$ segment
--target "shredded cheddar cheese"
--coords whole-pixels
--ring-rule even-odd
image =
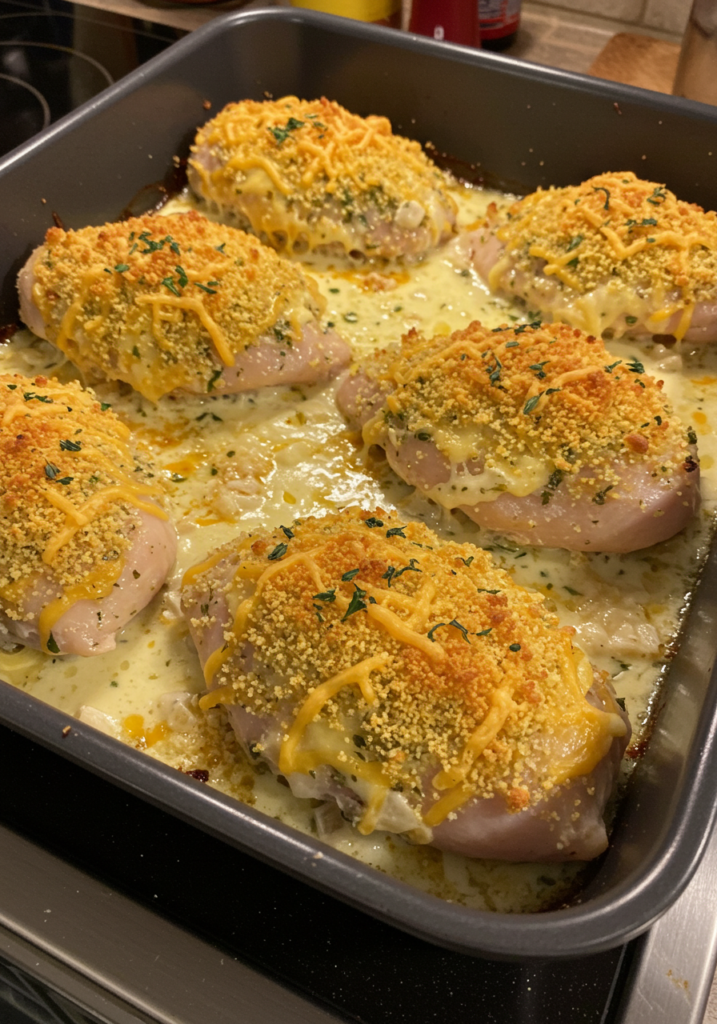
[[[644,463],[666,476],[693,456],[687,430],[673,413],[658,381],[646,374],[639,360],[614,360],[601,341],[565,325],[487,329],[476,321],[464,330],[427,340],[414,331],[403,337],[400,350],[388,349],[365,361],[359,369],[385,393],[383,402],[362,429],[365,443],[415,448],[417,442],[434,444],[450,469],[449,479],[430,488],[430,495],[448,508],[494,500],[506,491],[521,496],[541,491],[546,505],[558,486],[579,493],[597,496],[608,487],[608,495],[620,483],[616,463]],[[417,467],[428,456],[419,449],[411,456]]]
[[[182,597],[194,630],[211,630],[220,644],[205,654],[210,691],[201,704],[238,704],[257,716],[276,720],[282,737],[277,765],[284,774],[313,772],[322,765],[370,783],[370,794],[358,826],[365,835],[374,828],[389,789],[401,791],[426,824],[433,826],[470,799],[502,795],[510,806],[525,789],[525,802],[538,802],[551,787],[590,770],[626,726],[610,698],[602,711],[584,698],[594,679],[585,658],[544,607],[542,597],[516,586],[506,572],[496,568],[489,553],[469,545],[441,541],[421,523],[404,524],[379,509],[373,514],[355,509],[294,522],[290,529],[245,537],[239,544],[232,542],[185,578]],[[238,604],[238,611],[221,630],[227,608]]]
[[[46,652],[54,623],[77,601],[106,597],[120,575],[139,511],[167,520],[167,515],[157,502],[164,493],[143,456],[128,444],[128,430],[108,407],[103,408],[91,392],[76,384],[62,384],[40,376],[30,379],[17,374],[0,374],[0,503],[4,525],[0,547],[0,613],[17,622],[37,620],[41,644]]]
[[[452,234],[456,204],[446,191],[447,179],[415,142],[393,134],[388,119],[377,116],[361,117],[328,100],[306,101],[289,96],[273,101],[257,102],[249,100],[229,105],[197,133],[190,164],[190,182],[197,193],[226,216],[237,216],[242,227],[250,228],[264,241],[280,250],[299,252],[338,244],[347,252],[375,256],[414,255],[434,246]]]
[[[146,216],[71,232],[52,227],[34,258],[32,296],[45,324],[47,337],[86,373],[108,379],[125,381],[153,402],[175,389],[205,393],[223,390],[222,369],[233,367],[237,356],[260,339],[268,339],[280,348],[300,343],[304,325],[320,316],[324,303],[313,280],[242,231],[215,224],[195,212],[161,217]]]
[[[536,191],[510,206],[495,232],[506,248],[490,272],[490,288],[537,302],[555,317],[598,335],[609,329],[616,337],[638,328],[642,332],[664,333],[666,320],[676,319],[669,329],[679,340],[688,331],[696,303],[717,298],[717,213],[677,199],[664,185],[639,179],[633,172],[599,174],[577,186]]]

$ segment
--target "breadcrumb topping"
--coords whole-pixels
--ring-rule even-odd
[[[434,824],[471,797],[501,794],[514,811],[540,799],[554,785],[591,770],[625,726],[617,714],[596,709],[584,699],[594,672],[571,640],[573,629],[560,627],[541,597],[514,584],[510,576],[495,566],[489,553],[470,545],[442,541],[421,523],[403,523],[387,512],[352,509],[318,518],[309,518],[267,534],[251,534],[226,546],[184,578],[185,604],[196,600],[201,614],[191,622],[196,630],[213,625],[218,596],[236,611],[219,647],[204,666],[223,703],[242,705],[257,716],[279,716],[285,733],[280,764],[285,771],[326,759],[342,773],[363,775],[372,767],[384,785],[403,792],[416,805],[423,805],[427,824]],[[319,740],[319,761],[307,762],[316,724],[327,726],[335,741]],[[338,758],[329,753],[340,745]]]
[[[420,226],[432,228],[432,245],[451,234],[457,205],[447,192],[447,178],[424,153],[418,142],[393,134],[389,120],[380,116],[359,117],[327,98],[309,101],[287,96],[274,101],[247,101],[230,104],[198,132],[193,149],[193,184],[204,198],[228,210],[239,208],[257,233],[276,248],[299,251],[338,241],[348,250],[357,247],[378,255],[393,255],[385,230],[387,224],[410,231]]]
[[[138,522],[138,510],[167,518],[156,502],[163,492],[145,457],[131,444],[129,431],[109,408],[101,404],[90,391],[75,383],[63,384],[39,375],[33,379],[16,374],[0,374],[0,505],[2,521],[0,536],[0,599],[3,613],[13,620],[30,620],[38,614],[37,605],[76,588],[117,578]]]
[[[696,302],[715,299],[717,274],[717,213],[678,199],[665,185],[640,179],[632,172],[598,174],[577,186],[539,190],[512,204],[496,233],[515,268],[533,275],[537,259],[544,261],[543,274],[552,278],[566,290],[565,300],[587,294],[605,285],[610,293],[651,298],[653,318],[658,311],[666,316],[682,309],[685,314],[675,334],[680,338],[686,331]],[[507,267],[502,259],[491,274],[492,285],[505,276]],[[629,319],[620,334],[631,327]]]
[[[648,375],[639,360],[613,359],[602,341],[566,325],[501,327],[492,330],[475,321],[462,331],[428,341],[414,330],[404,337],[399,351],[386,350],[360,367],[388,393],[381,408],[363,428],[364,439],[370,443],[432,441],[452,464],[474,460],[488,470],[502,468],[507,476],[525,460],[538,460],[548,496],[560,485],[578,493],[593,493],[602,504],[606,485],[617,485],[616,459],[628,464],[643,463],[665,476],[688,459],[694,462],[691,438],[662,393],[663,382]]]
[[[84,370],[112,380],[124,380],[152,401],[178,388],[204,392],[221,392],[223,367],[234,365],[235,357],[263,337],[289,347],[300,342],[302,325],[320,316],[324,305],[314,281],[252,237],[231,227],[215,224],[193,211],[185,214],[159,217],[149,215],[72,232],[51,227],[34,265],[33,297],[47,326],[47,337]]]

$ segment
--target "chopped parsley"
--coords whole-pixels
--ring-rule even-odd
[[[271,127],[268,129],[273,136],[279,147],[290,137],[290,133],[304,126],[305,122],[290,116],[285,126]]]
[[[646,200],[653,205],[661,205],[667,198],[667,194],[665,188],[661,186],[657,186],[653,191],[652,195]]]
[[[492,386],[497,386],[500,380],[501,371],[503,367],[497,355],[494,354],[495,362],[495,366],[491,369],[489,367],[489,379]]]
[[[60,653],[59,647],[51,631],[47,643],[47,648],[51,653],[56,654]]]
[[[457,621],[456,619],[452,619],[448,625],[453,627],[459,630],[462,634],[463,638],[466,642],[471,643],[468,639],[468,629]]]
[[[328,603],[332,603],[336,600],[335,589],[331,589],[327,591],[312,596],[312,600],[317,600]]]
[[[386,537],[399,536],[405,539],[405,532],[404,534],[405,527],[397,527],[389,529],[386,533]]]
[[[514,331],[515,334],[521,334],[529,328],[534,329],[538,329],[541,325],[542,321],[539,319],[529,322],[520,324]]]
[[[409,565],[399,569],[389,564],[381,579],[387,579],[389,589],[393,580],[397,579],[406,572],[410,571],[419,572],[423,570],[416,568],[417,563],[417,559],[411,558],[409,561]]]
[[[363,599],[366,597],[366,592],[354,584],[354,593],[352,594],[350,603],[341,621],[343,622],[349,617],[359,611],[363,610],[365,611],[367,606]]]
[[[535,408],[542,397],[561,391],[561,388],[548,388],[545,392],[541,392],[527,400],[522,411],[525,415],[529,415]]]
[[[606,197],[603,209],[608,211],[609,207],[610,195],[610,191],[606,188],[593,186],[593,191],[600,191],[604,193]]]
[[[555,490],[560,484],[564,477],[564,472],[561,470],[556,468],[550,475],[546,488],[541,495],[541,504],[546,505],[548,504]]]
[[[286,543],[281,542],[273,549],[271,553],[267,556],[269,560],[279,560],[286,554],[288,547]]]
[[[368,528],[379,528],[383,527],[384,523],[380,520],[373,516],[363,521]]]
[[[181,297],[181,294],[177,288],[172,277],[168,276],[169,277],[164,278],[161,283],[171,291],[176,297]]]
[[[78,442],[67,439],[60,440],[60,446],[61,450],[68,451],[72,451],[76,452],[81,450],[82,446],[81,442]]]
[[[592,500],[594,504],[600,505],[604,505],[607,493],[613,489],[614,485],[608,485],[604,490],[600,491],[594,496]]]
[[[222,369],[218,369],[214,371],[208,382],[207,387],[207,392],[213,391],[215,382],[221,377],[222,373]]]
[[[346,573],[342,575],[341,580],[347,582],[352,581],[358,574],[360,570],[359,568],[355,568],[346,572]]]

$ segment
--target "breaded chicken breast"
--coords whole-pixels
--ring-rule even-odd
[[[185,574],[182,602],[210,689],[203,706],[223,703],[244,746],[286,778],[295,795],[334,800],[362,834],[385,829],[467,855],[519,860],[590,859],[606,848],[602,813],[629,735],[629,725],[607,685],[544,606],[542,597],[515,585],[486,552],[469,545],[442,541],[422,524],[404,523],[391,514],[352,509],[240,537]]]
[[[234,217],[239,226],[253,231],[264,241],[285,253],[325,252],[336,256],[397,258],[421,256],[453,235],[457,206],[447,190],[447,178],[414,141],[393,134],[389,120],[378,116],[361,117],[326,99],[307,101],[288,96],[274,101],[259,102],[247,100],[229,105],[198,131],[189,165],[189,181],[195,192],[224,217]]]
[[[364,442],[384,447],[390,465],[399,476],[447,509],[459,508],[480,525],[511,535],[520,542],[586,551],[625,552],[648,547],[679,532],[693,516],[700,500],[696,436],[677,419],[658,381],[648,375],[639,359],[614,359],[601,341],[563,324],[486,328],[476,321],[464,330],[427,340],[415,332],[405,336],[399,349],[383,351],[364,361],[339,389],[337,403],[354,427],[361,428]]]
[[[691,342],[717,341],[717,214],[680,200],[662,184],[641,180],[631,172],[597,175],[576,186],[536,191],[499,213],[494,207],[486,223],[466,239],[469,256],[493,292],[523,300],[528,307],[553,320],[566,322],[598,336],[608,331],[611,336],[668,335]]]
[[[25,644],[52,654],[95,655],[115,648],[115,636],[159,591],[174,562],[177,536],[163,508],[163,488],[144,455],[133,445],[130,433],[114,413],[78,384],[62,384],[40,376],[32,378],[0,373],[0,642]]]
[[[123,380],[153,402],[174,391],[213,394],[241,392],[269,385],[319,382],[330,378],[348,363],[351,349],[336,333],[319,324],[324,302],[313,279],[250,236],[192,213],[162,217],[146,216],[76,231],[48,230],[44,245],[35,250],[18,277],[22,319],[32,331],[59,347],[90,379]]]

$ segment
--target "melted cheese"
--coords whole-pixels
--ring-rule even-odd
[[[1,489],[5,530],[0,547],[0,591],[3,597],[3,612],[11,619],[32,622],[36,617],[37,594],[47,591],[47,601],[39,616],[39,635],[44,650],[58,652],[50,643],[53,625],[78,601],[106,597],[122,571],[123,555],[130,543],[132,508],[165,520],[169,517],[154,499],[164,494],[161,485],[150,482],[150,470],[126,442],[130,432],[109,409],[103,408],[92,393],[72,384],[64,386],[43,377],[0,374],[0,444],[2,448]]]
[[[490,289],[521,296],[548,309],[554,319],[561,319],[599,337],[607,329],[619,337],[636,324],[641,333],[671,333],[680,340],[687,333],[697,301],[714,301],[717,266],[717,214],[681,201],[662,185],[638,179],[632,172],[598,175],[576,186],[538,191],[515,203],[495,232],[506,248],[489,273]]]
[[[420,254],[451,234],[456,205],[447,189],[447,179],[415,142],[393,134],[388,119],[374,116],[362,118],[325,99],[308,102],[289,96],[273,101],[245,101],[228,105],[198,132],[190,161],[190,181],[198,194],[225,217],[235,217],[267,243],[289,253],[339,245],[347,252],[388,256],[397,255],[406,244]]]
[[[475,796],[485,798],[519,788],[525,804],[542,800],[545,789],[585,772],[588,758],[594,768],[615,736],[625,735],[625,724],[617,712],[597,711],[583,696],[593,683],[589,667],[579,685],[576,666],[585,660],[532,595],[515,586],[480,549],[442,544],[434,534],[381,513],[354,511],[294,522],[292,528],[243,539],[241,553],[230,543],[224,547],[225,561],[213,563],[182,592],[190,609],[203,601],[201,618],[190,611],[190,621],[204,648],[210,635],[218,645],[206,658],[205,674],[220,687],[221,699],[261,717],[286,714],[280,708],[295,705],[294,719],[287,724],[277,761],[281,774],[307,773],[326,763],[345,773],[347,760],[373,763],[370,802],[375,811],[361,820],[366,835],[382,809],[375,786],[409,792],[424,784],[426,772],[440,765],[432,786],[438,790],[460,788],[461,803]],[[360,721],[359,738],[365,755],[330,749],[330,731],[356,743],[356,721]],[[214,624],[228,621],[211,594],[224,594],[229,610],[237,583],[240,591],[234,622],[218,630]],[[454,793],[430,807],[426,823],[439,824],[446,812],[459,806]],[[543,735],[555,750],[554,760],[535,756]],[[254,582],[254,593],[242,600],[246,581]],[[319,722],[323,728],[307,739],[308,726]],[[210,707],[218,699],[213,693],[201,706]],[[344,691],[357,685],[356,697]],[[365,771],[350,773],[367,780]]]
[[[303,326],[320,316],[322,304],[315,285],[299,268],[279,259],[274,252],[239,230],[218,226],[190,211],[185,216],[145,217],[67,232],[55,227],[47,232],[45,244],[32,256],[32,297],[45,325],[46,336],[88,374],[130,384],[153,402],[178,388],[207,394],[223,390],[222,368],[232,367],[246,348],[262,340],[301,344]]]
[[[717,493],[717,347],[676,353],[659,346],[612,342],[613,357],[628,360],[638,354],[648,373],[661,378],[678,415],[699,435],[704,511],[689,530],[660,546],[660,551],[608,557],[521,548],[419,499],[368,451],[356,447],[334,405],[333,390],[271,388],[256,403],[250,395],[229,399],[192,397],[154,407],[110,384],[98,386],[99,393],[152,450],[155,463],[164,468],[191,457],[194,468],[169,486],[171,514],[182,532],[175,587],[185,572],[242,530],[256,531],[350,503],[396,508],[402,518],[424,520],[444,538],[482,542],[518,583],[538,589],[556,609],[561,621],[576,628],[578,642],[593,663],[613,677],[618,694],[626,700],[638,746],[658,695],[665,650],[678,633],[684,604],[705,556]],[[309,800],[297,800],[269,774],[258,774],[231,739],[222,711],[192,712],[192,700],[206,689],[203,676],[171,601],[153,603],[127,627],[116,650],[91,660],[72,657],[54,661],[37,651],[0,652],[0,676],[69,714],[84,718],[89,707],[128,743],[141,745],[141,734],[166,721],[169,733],[146,751],[179,769],[208,769],[211,785],[308,834],[315,834],[314,810]],[[523,312],[488,293],[475,272],[446,249],[398,274],[349,272],[314,259],[311,269],[319,279],[328,319],[336,322],[359,356],[396,342],[412,326],[429,336],[462,328],[477,317],[492,328]],[[570,895],[579,865],[522,865],[477,861],[392,841],[376,833],[365,836],[346,824],[322,838],[336,849],[437,896],[474,908],[519,912],[540,909]],[[0,350],[0,368],[32,376],[51,367],[66,380],[73,372],[50,346],[22,333]],[[490,201],[506,202],[494,193],[455,192],[463,226],[481,220]],[[123,723],[134,714],[144,719],[138,738],[123,730]],[[188,209],[185,200],[168,209]],[[337,770],[354,770],[351,762]]]

